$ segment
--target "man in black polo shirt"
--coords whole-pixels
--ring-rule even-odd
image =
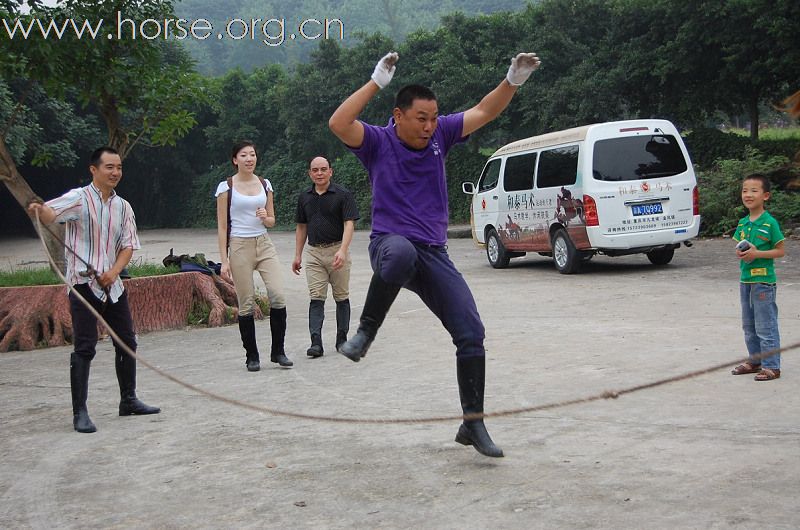
[[[353,236],[355,222],[359,217],[357,205],[351,192],[331,182],[333,171],[325,157],[318,156],[311,160],[308,173],[314,185],[299,195],[296,216],[296,247],[292,269],[296,276],[300,274],[304,246],[307,239],[309,246],[306,252],[306,274],[310,296],[309,317],[309,329],[311,337],[311,345],[307,352],[308,357],[314,358],[323,356],[322,329],[327,288],[330,283],[336,305],[337,333],[335,345],[337,350],[347,339],[350,318],[349,285],[351,261],[348,250]]]

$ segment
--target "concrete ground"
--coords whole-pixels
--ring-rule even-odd
[[[110,341],[100,343],[90,382],[89,410],[99,432],[91,435],[72,431],[68,375],[69,347],[0,354],[0,528],[799,528],[800,471],[800,351],[784,353],[782,379],[762,384],[724,370],[610,400],[486,420],[490,432],[507,456],[492,460],[452,441],[459,421],[407,425],[326,423],[258,413],[198,395],[139,366],[139,396],[164,410],[156,416],[120,418]],[[450,254],[472,288],[487,329],[487,412],[544,405],[646,383],[744,357],[736,265],[730,240],[702,240],[677,251],[673,264],[657,269],[643,255],[618,258],[597,257],[578,275],[560,276],[547,259],[537,256],[512,261],[511,268],[495,271],[469,239],[451,239]],[[237,328],[191,329],[140,335],[140,355],[174,376],[213,392],[263,407],[332,417],[407,418],[460,414],[452,345],[439,323],[412,293],[402,292],[367,357],[357,365],[334,352],[334,304],[328,300],[324,358],[307,359],[307,297],[304,278],[290,274],[293,233],[272,235],[284,264],[290,320],[286,346],[295,368],[282,370],[268,362],[260,373],[246,373]],[[780,323],[784,346],[800,341],[800,250],[797,241],[787,241],[787,257],[778,262]],[[214,232],[202,230],[143,230],[141,259],[159,261],[174,247],[176,253],[205,252],[209,260],[217,257]],[[367,232],[357,232],[353,247],[352,303],[354,328],[368,286]],[[0,268],[15,267],[44,259],[37,240],[0,241]],[[263,352],[269,348],[268,323],[260,322],[258,330]]]

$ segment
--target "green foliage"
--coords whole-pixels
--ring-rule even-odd
[[[38,167],[63,168],[72,166],[78,162],[80,152],[93,149],[103,141],[99,128],[99,123],[95,116],[82,116],[75,108],[74,101],[56,99],[47,95],[39,84],[16,79],[7,83],[0,79],[0,137],[5,131],[6,145],[19,166],[25,163]]]
[[[46,38],[34,29],[27,38],[10,38],[7,33],[3,34],[4,57],[10,59],[0,62],[0,75],[7,79],[22,78],[39,84],[50,96],[63,98],[72,90],[83,106],[93,104],[103,118],[108,131],[108,144],[118,149],[124,159],[130,149],[140,141],[171,144],[195,124],[191,112],[185,105],[190,102],[201,104],[203,100],[202,84],[191,72],[192,66],[188,56],[175,43],[131,37],[107,39],[105,31],[98,38],[80,37],[68,29],[57,39],[53,34]],[[97,25],[99,20],[116,20],[117,14],[133,20],[174,18],[172,2],[168,0],[141,2],[130,0],[64,0],[55,7],[35,6],[28,16],[13,12],[8,14],[9,20],[16,19],[26,25],[36,20],[66,24],[66,20]],[[47,161],[47,153],[33,157],[41,164]]]
[[[213,168],[208,172],[197,177],[191,184],[187,197],[189,205],[183,221],[186,226],[209,228],[216,228],[217,210],[215,192],[219,183],[236,172],[232,167],[224,164]]]
[[[748,148],[754,148],[763,154],[790,158],[800,147],[800,133],[796,133],[792,136],[781,135],[777,138],[773,137],[763,138],[755,141],[739,134],[708,128],[697,128],[685,134],[684,139],[693,162],[702,168],[710,168],[715,161],[730,159],[743,159]]]
[[[371,188],[366,170],[363,167],[356,157],[350,153],[332,161],[331,164],[334,171],[333,180],[352,192],[356,201],[361,219],[356,224],[357,228],[363,228],[367,226],[371,223],[371,209],[372,199]],[[307,177],[307,186],[311,186],[311,181]]]
[[[448,184],[449,208],[449,218],[451,222],[458,223],[470,222],[470,207],[471,197],[462,192],[462,182],[471,182],[476,183],[488,158],[482,154],[467,150],[465,147],[457,147],[449,153],[446,165]]]
[[[724,132],[714,128],[698,128],[686,133],[683,137],[693,163],[703,168],[710,168],[716,160],[741,159],[747,147],[751,145],[749,139],[739,135]]]
[[[732,232],[735,228],[738,221],[747,213],[741,201],[741,186],[744,177],[754,173],[768,173],[787,164],[788,160],[784,157],[769,157],[748,146],[742,160],[719,160],[710,170],[698,172],[698,185],[700,192],[700,212],[703,222],[702,235],[719,235]],[[766,205],[771,214],[784,226],[800,220],[800,194],[789,194],[773,188],[772,198]]]

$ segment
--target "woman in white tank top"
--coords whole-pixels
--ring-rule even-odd
[[[218,237],[221,260],[221,276],[233,281],[237,296],[239,309],[238,324],[243,345],[246,351],[246,366],[248,371],[260,371],[260,358],[257,346],[253,313],[255,293],[253,273],[258,272],[266,287],[270,306],[269,314],[271,334],[271,361],[287,368],[294,364],[285,356],[284,345],[287,317],[282,274],[276,250],[268,234],[267,228],[275,226],[275,216],[271,183],[255,174],[257,159],[255,145],[249,141],[241,141],[234,144],[231,154],[232,163],[237,170],[236,174],[219,184],[216,192],[217,204]]]

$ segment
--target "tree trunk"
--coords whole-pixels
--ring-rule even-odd
[[[27,207],[30,202],[35,200],[42,201],[40,197],[36,195],[18,171],[14,161],[5,143],[4,138],[0,137],[0,179],[27,214]],[[66,269],[66,264],[63,246],[47,231],[43,231],[41,234],[54,261],[62,274]],[[63,224],[54,224],[50,228],[63,241],[65,230]],[[36,220],[31,218],[32,222],[36,228]]]
[[[108,145],[118,151],[118,152],[123,163],[128,154],[130,142],[128,133],[123,128],[120,113],[113,98],[105,99],[100,108],[100,112],[106,124],[108,132]]]
[[[750,121],[750,138],[754,141],[758,140],[759,134],[759,120],[758,97],[752,97],[748,105],[748,110]]]

